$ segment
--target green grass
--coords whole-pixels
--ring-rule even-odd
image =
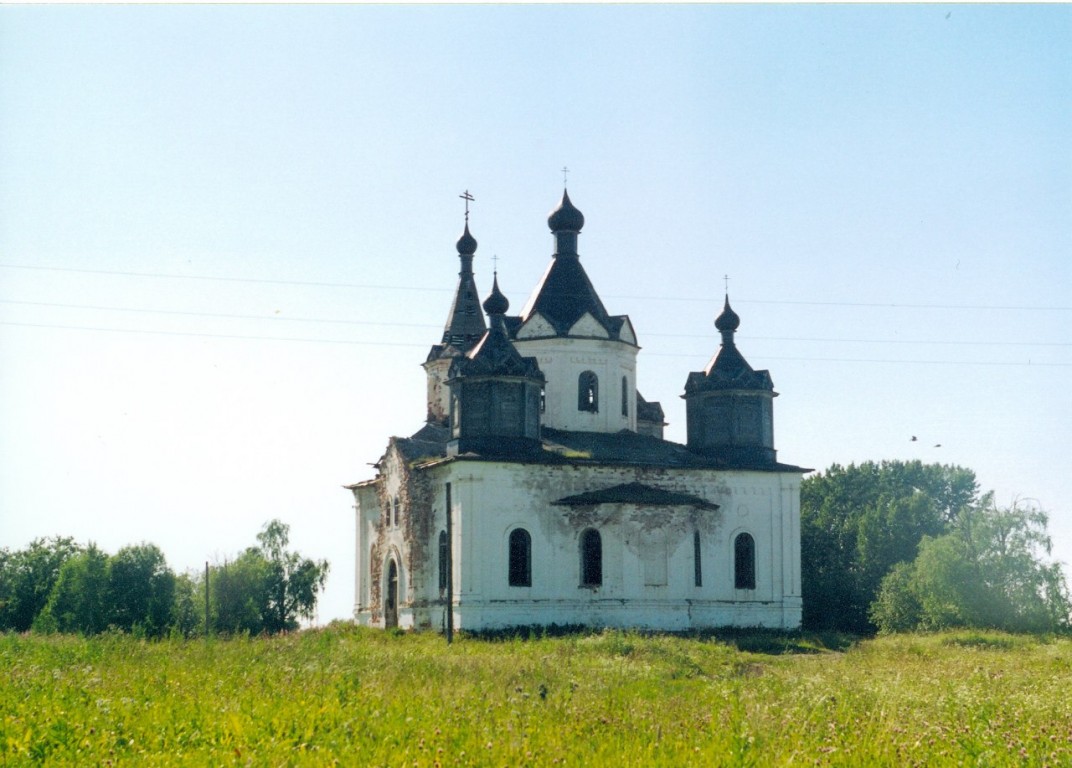
[[[434,634],[394,634],[340,625],[279,638],[147,642],[119,635],[99,638],[0,636],[0,763],[187,765],[571,765],[816,765],[1072,765],[1072,640],[979,633],[901,636],[856,642],[843,636],[742,632],[690,638],[617,632],[480,639],[462,636],[449,648]]]

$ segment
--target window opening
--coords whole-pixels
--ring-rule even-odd
[[[694,555],[694,585],[697,587],[702,587],[702,576],[701,545],[699,531],[694,531],[693,541]]]
[[[628,405],[628,381],[627,377],[623,376],[621,382],[621,415],[627,418],[629,414]]]
[[[438,574],[439,588],[441,591],[446,589],[448,576],[447,571],[448,543],[446,531],[441,531],[439,535],[438,544]]]
[[[600,586],[602,582],[602,549],[600,533],[593,529],[587,529],[581,534],[581,586]]]
[[[586,371],[580,374],[578,382],[578,411],[598,412],[598,379],[595,373],[591,371]]]
[[[755,589],[756,584],[755,571],[755,545],[753,537],[747,533],[742,533],[736,537],[734,547],[735,589]]]
[[[524,587],[531,587],[531,536],[526,530],[519,528],[512,531],[509,538],[509,555],[508,572],[509,586]]]

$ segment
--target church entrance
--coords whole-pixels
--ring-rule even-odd
[[[384,605],[384,624],[385,628],[392,628],[398,626],[398,570],[394,559],[390,559],[388,569]]]

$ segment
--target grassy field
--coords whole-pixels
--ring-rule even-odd
[[[340,625],[279,638],[146,642],[118,635],[99,638],[0,636],[0,760],[1,764],[276,765],[502,766],[675,765],[1072,765],[1072,640],[969,633],[853,641],[848,638],[750,633],[698,639],[613,632],[520,640],[459,639],[449,648],[438,635],[385,633]]]

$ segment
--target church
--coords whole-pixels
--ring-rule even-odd
[[[522,626],[578,625],[677,631],[722,627],[798,628],[801,620],[800,482],[809,469],[778,462],[773,440],[773,384],[769,371],[752,369],[733,339],[741,321],[727,298],[714,324],[722,342],[704,369],[683,374],[687,441],[683,444],[665,440],[663,408],[637,392],[638,335],[627,315],[609,314],[581,263],[577,242],[586,219],[565,192],[547,220],[555,247],[550,263],[519,315],[511,315],[496,278],[481,304],[472,266],[477,244],[466,223],[457,245],[459,278],[442,336],[422,363],[428,381],[424,426],[408,437],[391,437],[371,479],[345,486],[355,498],[356,536],[355,619],[370,626],[475,631]]]

